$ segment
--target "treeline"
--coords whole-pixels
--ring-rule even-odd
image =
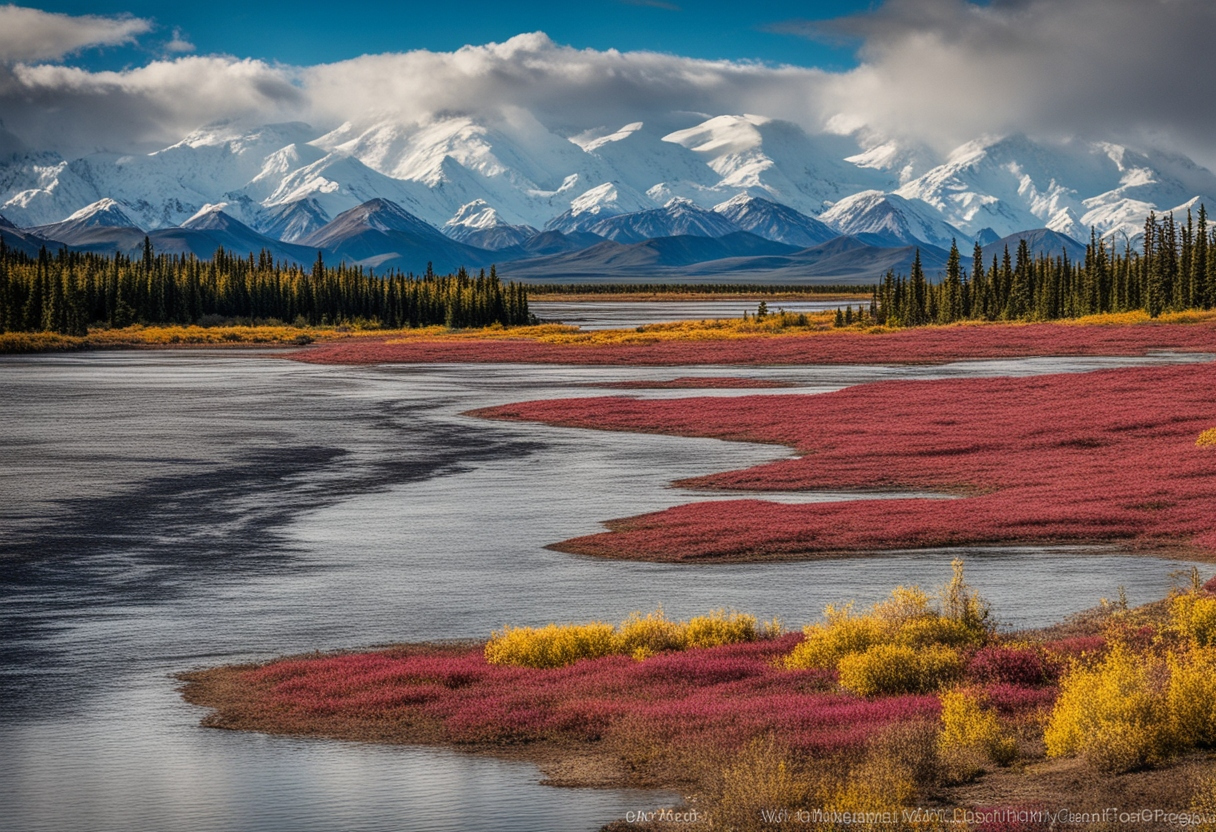
[[[1159,220],[1154,212],[1147,217],[1142,249],[1118,251],[1115,244],[1098,239],[1092,231],[1083,261],[1073,263],[1063,251],[1060,256],[1032,256],[1026,241],[1021,240],[1015,254],[1006,251],[986,263],[979,245],[975,247],[970,270],[963,268],[957,246],[952,246],[944,279],[933,285],[926,280],[918,252],[907,279],[889,272],[876,289],[868,310],[861,308],[858,315],[884,325],[909,326],[965,320],[1049,320],[1142,310],[1154,318],[1163,312],[1216,307],[1216,227],[1209,227],[1205,206],[1200,206],[1196,218],[1189,209],[1185,224],[1177,223],[1172,213]]]
[[[531,295],[609,295],[682,294],[697,295],[712,294],[735,295],[804,295],[808,294],[843,295],[869,295],[874,284],[805,285],[799,284],[781,285],[725,284],[665,284],[659,283],[633,284],[608,283],[604,284],[526,284]]]
[[[456,275],[436,276],[429,267],[421,277],[399,273],[377,276],[347,265],[327,266],[320,255],[311,269],[275,261],[268,253],[240,258],[220,249],[209,262],[189,255],[156,254],[146,238],[142,257],[42,250],[36,258],[7,248],[0,238],[0,331],[51,332],[84,336],[89,326],[123,327],[132,324],[194,324],[200,321],[242,319],[312,326],[358,324],[395,328],[443,325],[455,328],[528,324],[532,319],[524,286],[500,281],[494,268],[473,277],[462,268]]]

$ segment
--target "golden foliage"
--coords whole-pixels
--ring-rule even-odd
[[[602,622],[513,628],[507,627],[493,633],[485,649],[486,660],[492,664],[547,668],[563,666],[585,658],[597,658],[609,655],[628,655],[641,661],[660,652],[710,647],[750,641],[779,634],[779,628],[771,624],[761,629],[752,615],[719,610],[684,621],[668,620],[661,609],[644,616],[635,612],[617,626]]]
[[[1192,645],[1198,647],[1216,647],[1216,598],[1193,592],[1176,596],[1170,603],[1170,617],[1173,628]]]
[[[861,688],[845,685],[857,690],[908,688],[934,690],[940,685],[923,686],[929,683],[919,675],[931,664],[938,664],[947,675],[941,683],[952,681],[954,660],[946,659],[940,648],[983,644],[991,635],[987,606],[964,581],[962,561],[955,561],[953,578],[941,591],[940,607],[933,604],[929,596],[917,587],[897,587],[887,599],[876,604],[867,613],[857,614],[851,604],[841,607],[829,606],[824,610],[824,621],[804,627],[804,639],[781,662],[786,669],[839,668],[844,681],[844,662],[852,657],[861,656],[881,647],[890,648],[876,653],[868,660],[849,661],[849,677]],[[883,656],[899,664],[885,670],[876,664]]]
[[[950,772],[951,779],[961,783],[982,772],[988,762],[1007,767],[1016,758],[1018,749],[1016,739],[1002,727],[995,712],[985,707],[978,695],[968,690],[954,690],[942,694],[942,729],[938,742],[941,756]]]
[[[1216,447],[1216,428],[1210,428],[1201,432],[1198,437],[1195,444],[1200,447]]]
[[[1049,720],[1044,737],[1049,758],[1078,754],[1099,769],[1116,772],[1129,771],[1161,763],[1171,755],[1174,743],[1167,712],[1167,669],[1162,661],[1137,654],[1118,643],[1100,663],[1092,667],[1074,666],[1062,681],[1061,692]]]
[[[550,625],[540,628],[523,627],[519,628],[504,627],[503,631],[495,632],[485,647],[485,656],[488,663],[544,668],[560,667],[585,658],[596,658],[616,653],[617,642],[615,626],[598,622],[579,625]]]
[[[916,648],[890,643],[875,645],[864,652],[846,655],[838,662],[839,682],[842,687],[862,696],[910,694],[931,692],[955,681],[963,670],[963,659],[959,652],[949,647],[938,645]]]

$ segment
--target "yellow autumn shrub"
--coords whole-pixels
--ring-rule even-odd
[[[804,639],[782,660],[786,669],[834,668],[844,656],[864,651],[888,639],[888,628],[882,620],[872,615],[858,615],[853,612],[853,604],[842,607],[829,606],[824,610],[824,623],[809,625],[804,628]]]
[[[750,615],[722,610],[716,610],[705,616],[696,616],[681,624],[683,632],[683,649],[713,647],[726,644],[741,643],[756,640],[759,632],[756,618]],[[767,636],[776,635],[779,630],[779,625],[768,625],[763,633]]]
[[[963,690],[952,690],[941,695],[942,709],[941,717],[942,729],[938,741],[941,756],[955,780],[966,780],[981,772],[988,761],[1003,766],[1009,765],[1017,757],[1017,743],[1015,738],[1002,727],[996,713],[984,705],[974,692]]]
[[[1163,662],[1136,654],[1124,646],[1116,645],[1101,662],[1092,667],[1074,666],[1063,680],[1060,693],[1044,734],[1048,757],[1079,755],[1098,768],[1115,772],[1129,771],[1162,762],[1172,753],[1174,744],[1167,706],[1168,671]]]
[[[679,623],[667,619],[661,609],[645,616],[635,612],[616,628],[614,653],[639,656],[646,656],[669,650],[679,650],[684,648],[684,634]]]
[[[953,682],[960,676],[963,668],[963,657],[954,649],[938,645],[916,648],[895,644],[879,644],[863,652],[846,655],[838,662],[839,682],[842,687],[863,696],[927,693]]]
[[[897,587],[888,598],[874,605],[865,613],[855,613],[852,603],[841,607],[829,606],[824,611],[823,621],[804,627],[804,639],[780,662],[786,669],[837,668],[846,657],[863,653],[881,645],[906,647],[915,651],[934,646],[958,647],[983,644],[991,635],[987,606],[964,581],[962,561],[955,561],[953,578],[941,591],[940,605],[935,605],[931,597],[917,587]]]
[[[541,628],[522,627],[516,628],[506,627],[494,633],[485,648],[485,659],[491,664],[524,666],[538,668],[550,668],[563,666],[585,658],[596,658],[617,653],[616,629],[612,624],[597,622],[580,625],[561,625],[551,624]]]
[[[1216,747],[1216,650],[1194,650],[1186,653],[1170,656],[1167,661],[1169,669],[1169,683],[1166,695],[1166,705],[1169,716],[1169,727],[1177,747]]]
[[[1216,598],[1192,592],[1176,596],[1170,603],[1170,617],[1173,628],[1193,645],[1197,647],[1216,647]]]
[[[775,621],[761,629],[754,616],[720,610],[684,621],[668,620],[661,609],[644,616],[635,612],[617,626],[602,622],[513,628],[507,627],[492,634],[484,653],[488,663],[543,668],[560,667],[582,659],[597,658],[609,655],[628,655],[640,661],[662,652],[746,642],[779,635],[780,627]]]
[[[1210,428],[1201,432],[1198,437],[1195,444],[1200,447],[1216,447],[1216,428]]]

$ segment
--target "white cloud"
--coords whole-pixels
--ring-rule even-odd
[[[202,124],[226,118],[261,123],[291,119],[307,107],[307,96],[292,83],[290,72],[258,61],[216,57],[192,56],[153,62],[145,66],[120,72],[93,72],[61,65],[17,65],[6,76],[0,73],[0,108],[7,126],[33,146],[57,148],[71,153],[96,149],[127,150],[140,145],[171,143]]]
[[[862,65],[844,74],[754,62],[701,60],[660,53],[578,49],[556,44],[540,32],[447,52],[418,51],[365,56],[332,64],[290,67],[225,56],[178,56],[120,72],[92,72],[61,65],[35,65],[91,44],[121,43],[149,30],[148,22],[132,18],[68,17],[9,6],[0,8],[0,109],[7,127],[32,146],[72,151],[102,147],[121,149],[171,142],[207,122],[222,118],[245,121],[305,120],[322,129],[380,112],[411,122],[447,112],[487,117],[524,110],[548,127],[570,134],[668,119],[672,113],[759,113],[817,129],[831,121],[929,142],[943,150],[979,135],[1020,131],[1043,137],[1071,135],[1170,145],[1210,164],[1216,161],[1216,108],[1208,106],[1210,79],[1216,76],[1216,52],[1207,43],[1216,27],[1216,4],[1206,0],[993,0],[988,5],[958,0],[888,0],[872,12],[815,28],[859,40]],[[166,52],[191,46],[176,30]],[[804,33],[808,26],[795,21],[776,28]]]
[[[189,39],[185,37],[179,28],[174,28],[172,38],[164,47],[165,52],[170,53],[182,53],[195,51],[196,47]]]
[[[906,133],[945,147],[984,134],[1024,131],[1033,134],[1166,141],[1196,154],[1212,156],[1216,110],[1208,105],[1216,61],[1210,38],[1216,27],[1216,4],[1208,0],[995,0],[986,6],[961,0],[889,0],[877,11],[836,22],[825,29],[861,38],[863,65],[834,79],[826,105],[889,133]]]
[[[547,125],[570,131],[629,123],[681,111],[714,113],[769,112],[805,123],[818,118],[810,93],[827,76],[819,70],[791,67],[773,67],[755,63],[700,60],[658,53],[581,50],[555,44],[543,32],[518,35],[503,43],[464,47],[448,54],[426,51],[368,56],[302,70],[301,79],[320,118],[344,120],[363,111],[393,112],[407,118],[421,118],[436,112],[485,113],[507,107],[528,109]]]
[[[6,63],[55,60],[89,46],[112,46],[131,42],[152,28],[149,21],[129,16],[105,17],[92,15],[72,16],[10,5],[0,6],[0,62]]]

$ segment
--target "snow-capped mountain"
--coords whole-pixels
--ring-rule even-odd
[[[269,237],[288,242],[295,242],[318,230],[329,222],[331,218],[314,198],[304,197],[293,201],[270,206],[262,212],[256,229]]]
[[[764,199],[744,194],[740,194],[716,206],[713,210],[732,222],[737,227],[766,239],[806,248],[820,244],[839,235],[832,228],[789,207]]]
[[[987,226],[1002,236],[1042,226],[1084,240],[1093,225],[1103,235],[1139,235],[1148,211],[1184,210],[1188,201],[1216,193],[1216,176],[1182,157],[1158,152],[1140,153],[1115,144],[1074,142],[1050,145],[1037,143],[1022,135],[970,142],[956,149],[946,162],[896,190],[897,195],[930,204],[944,220],[972,236]]]
[[[864,191],[841,200],[819,217],[823,222],[844,234],[855,236],[871,244],[890,246],[913,245],[924,242],[947,250],[956,239],[961,245],[971,237],[941,220],[929,205],[921,201],[879,191]]]
[[[449,241],[502,251],[527,246],[539,228],[562,233],[542,244],[562,250],[583,232],[627,240],[686,234],[719,237],[740,229],[803,247],[823,242],[829,229],[887,245],[989,242],[1022,230],[1045,228],[1083,241],[1094,226],[1100,235],[1136,241],[1148,212],[1184,211],[1202,201],[1216,207],[1216,175],[1179,155],[1107,143],[1039,141],[1019,135],[978,139],[942,157],[925,147],[872,134],[863,128],[847,133],[809,133],[797,125],[759,115],[672,113],[662,119],[601,127],[571,135],[515,110],[494,120],[443,114],[412,123],[378,116],[325,130],[294,122],[247,129],[235,124],[213,124],[153,153],[100,152],[72,159],[29,148],[17,137],[4,138],[0,156],[0,211],[21,229],[75,222],[102,202],[125,217],[125,227],[152,230],[180,227],[206,206],[224,203],[224,214],[270,239],[298,244],[316,235],[332,219],[377,199],[390,201]],[[672,217],[672,204],[687,216]]]
[[[643,240],[662,237],[689,236],[719,238],[743,229],[719,213],[697,207],[692,201],[684,198],[674,198],[661,208],[607,217],[589,226],[587,230],[602,237],[619,242],[639,242]]]
[[[484,200],[478,199],[461,207],[453,217],[445,223],[441,230],[448,236],[460,242],[486,249],[495,251],[521,245],[539,233],[537,229],[526,225],[512,225],[504,221],[495,209]]]
[[[437,272],[453,272],[462,266],[473,267],[488,265],[495,259],[491,252],[465,245],[446,237],[437,229],[387,199],[375,199],[340,214],[332,221],[301,240],[299,244],[314,251],[323,249],[332,255],[352,263],[378,269],[397,268],[419,273],[429,261]]]
[[[545,224],[545,229],[566,232],[588,231],[592,226],[608,217],[647,210],[655,206],[648,197],[623,185],[609,182],[593,187],[572,200],[568,209]]]
[[[91,235],[94,229],[103,228],[127,228],[137,232],[142,232],[137,225],[123,210],[119,203],[109,198],[104,198],[75,212],[62,221],[31,229],[45,238],[76,245]]]

